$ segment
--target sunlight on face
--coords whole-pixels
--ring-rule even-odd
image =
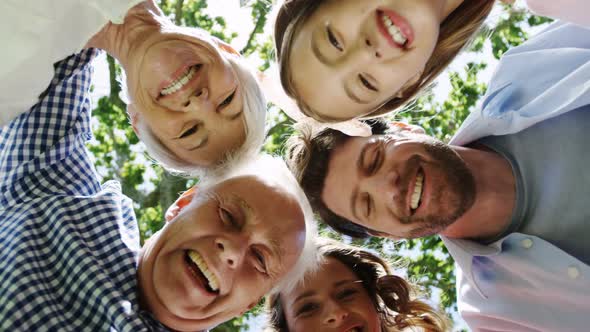
[[[291,49],[289,67],[297,94],[311,110],[311,116],[321,121],[345,120],[366,115],[393,97],[405,86],[417,79],[433,51],[437,41],[440,22],[438,15],[438,3],[430,0],[374,1],[363,1],[349,0],[339,1],[329,0],[323,2],[302,26],[295,36]]]
[[[191,330],[208,328],[239,315],[257,303],[262,296],[280,281],[296,262],[302,250],[305,238],[305,225],[302,211],[294,196],[275,185],[270,184],[254,176],[243,176],[228,180],[195,197],[192,202],[147,243],[143,250],[138,271],[141,292],[147,306],[161,322],[174,329]]]
[[[354,273],[338,260],[333,258],[328,258],[319,270],[314,274],[306,279],[304,283],[292,291],[283,295],[282,300],[288,327],[290,332],[320,331],[324,332],[337,331],[347,331],[354,328],[367,332],[381,332],[379,316],[366,291],[359,279]]]
[[[219,49],[216,43],[207,34],[195,29],[175,27],[170,33],[159,34],[145,41],[135,54],[140,65],[128,70],[128,79],[131,96],[138,114],[161,143],[180,159],[187,163],[199,166],[210,166],[221,159],[224,154],[240,147],[245,140],[246,135],[243,114],[243,89],[227,57],[232,56]]]
[[[448,146],[424,134],[407,133],[389,135],[351,138],[334,150],[330,160],[321,199],[330,210],[354,223],[365,226],[376,233],[397,238],[414,238],[436,234],[458,219],[465,211],[473,205],[475,194],[475,183],[472,174],[461,157]]]

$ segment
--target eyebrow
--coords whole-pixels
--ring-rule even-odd
[[[293,304],[294,304],[303,299],[307,297],[309,297],[315,295],[316,293],[316,292],[312,290],[304,293],[297,297],[293,302]]]
[[[275,260],[277,264],[276,269],[278,269],[282,268],[283,264],[282,263],[282,258],[285,254],[285,253],[284,249],[280,243],[277,239],[274,238],[269,241],[270,242],[271,250],[272,251],[276,254],[276,258],[273,259],[271,256],[270,260]],[[280,234],[279,232],[273,231],[273,234]]]
[[[358,220],[362,219],[357,214],[356,206],[356,202],[359,194],[358,186],[355,186],[352,193],[351,198],[350,204],[353,216]],[[365,144],[362,149],[356,164],[357,169],[358,169],[362,170],[363,166],[363,163],[366,152],[368,148],[367,147],[368,144]]]
[[[343,84],[343,87],[345,92],[347,96],[355,102],[361,104],[368,104],[369,102],[370,101],[365,101],[363,100],[355,94],[354,93],[349,87],[347,84]]]

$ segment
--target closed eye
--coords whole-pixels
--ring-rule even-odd
[[[255,248],[251,250],[255,260],[254,263],[255,268],[260,272],[264,274],[268,274],[268,272],[266,264],[266,260],[264,256],[258,249]]]
[[[332,30],[329,26],[326,26],[326,31],[328,39],[328,40],[333,47],[340,51],[343,51],[343,47],[342,46],[336,37]]]
[[[296,316],[306,315],[310,315],[313,311],[319,308],[319,307],[316,303],[310,302],[311,303],[307,303],[300,307],[296,312]]]
[[[358,76],[359,80],[363,86],[372,91],[377,92],[378,90],[375,86],[368,81],[362,74],[359,74]]]
[[[199,125],[197,124],[184,131],[179,137],[181,139],[187,137],[197,132],[199,127]]]
[[[364,195],[363,201],[365,208],[365,215],[368,219],[370,217],[371,213],[371,198],[369,194],[368,193]]]
[[[234,216],[229,210],[225,208],[220,206],[218,209],[219,216],[223,223],[224,224],[233,228],[237,229],[241,228],[237,220]]]
[[[349,299],[353,297],[358,291],[358,290],[357,290],[353,288],[349,289],[346,289],[339,292],[337,296],[338,296],[339,299]]]
[[[235,89],[231,94],[220,103],[218,107],[220,109],[222,109],[229,105],[233,101],[236,91]]]

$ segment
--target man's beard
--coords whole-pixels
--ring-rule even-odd
[[[450,146],[439,141],[433,139],[424,142],[424,148],[434,161],[428,163],[436,166],[444,176],[444,181],[437,186],[430,188],[431,194],[431,202],[438,203],[440,207],[447,207],[449,211],[444,211],[445,209],[420,219],[414,219],[410,218],[409,223],[413,224],[414,228],[406,234],[405,238],[415,238],[429,236],[439,233],[458,219],[474,204],[476,192],[475,180],[472,173],[469,169],[466,164]]]

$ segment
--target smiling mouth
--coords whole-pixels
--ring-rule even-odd
[[[389,40],[391,45],[401,48],[407,48],[412,41],[413,35],[411,28],[404,18],[391,11],[379,10],[377,12],[377,19],[381,29],[381,31]]]
[[[201,68],[203,64],[197,64],[187,68],[184,73],[173,82],[167,86],[163,88],[160,92],[160,96],[165,96],[170,95],[182,89],[194,76]]]
[[[185,251],[185,260],[194,278],[198,280],[200,284],[204,285],[205,290],[211,293],[215,294],[219,294],[219,283],[216,277],[209,269],[206,263],[200,255],[196,251],[190,250]]]
[[[410,203],[411,213],[413,214],[420,206],[422,197],[423,189],[424,174],[422,170],[420,169],[417,174],[415,179],[414,190],[411,196]]]
[[[363,332],[364,330],[362,326],[357,326],[359,327],[354,327],[346,330],[342,332]]]

